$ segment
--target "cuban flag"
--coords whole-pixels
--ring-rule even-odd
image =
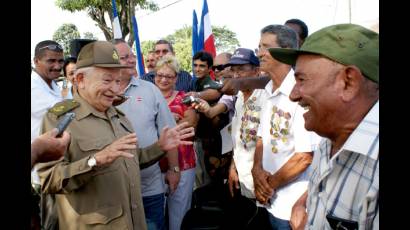
[[[204,1],[203,7],[202,11],[200,28],[198,40],[199,47],[203,47],[203,50],[210,53],[214,58],[216,55],[216,50],[214,42],[214,37],[212,31],[208,9],[207,1],[205,0]]]
[[[144,60],[143,57],[141,50],[140,42],[139,38],[138,27],[137,22],[135,16],[132,16],[132,20],[134,36],[135,43],[136,55],[137,64],[136,66],[139,78],[145,74]]]
[[[116,2],[115,0],[112,0],[112,7],[114,19],[113,20],[113,26],[112,24],[113,29],[114,39],[121,39],[122,37],[122,35],[120,23],[117,11]]]
[[[195,10],[193,10],[193,16],[192,33],[192,57],[196,53],[202,49],[202,47],[200,48],[198,48],[198,24],[197,15]]]

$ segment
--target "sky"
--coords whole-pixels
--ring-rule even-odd
[[[310,34],[326,26],[341,23],[349,23],[349,1],[351,6],[351,23],[359,24],[369,28],[379,21],[379,0],[284,0],[280,1],[276,0],[207,0],[211,25],[216,26],[225,26],[236,34],[241,47],[253,49],[257,48],[261,29],[270,24],[282,24],[290,18],[299,18],[307,24]],[[195,9],[199,20],[201,15],[203,0],[154,0],[162,9],[156,12],[140,11],[135,12],[138,25],[140,41],[151,40],[157,40],[171,34],[185,25],[192,26],[192,13]],[[82,36],[84,32],[91,32],[101,40],[105,40],[103,33],[87,15],[85,11],[72,13],[62,10],[55,5],[55,0],[31,0],[31,53],[33,58],[34,47],[37,43],[43,40],[51,39],[54,32],[64,23],[74,23]],[[105,20],[109,22],[108,15]]]

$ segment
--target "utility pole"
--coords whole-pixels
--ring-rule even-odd
[[[351,0],[348,0],[349,6],[349,22],[351,25]]]

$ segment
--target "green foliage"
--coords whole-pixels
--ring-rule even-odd
[[[80,38],[80,34],[77,28],[74,24],[68,23],[64,24],[57,29],[53,35],[53,40],[57,42],[63,46],[64,50],[64,55],[67,56],[70,54],[70,48],[69,50],[71,40]]]
[[[111,0],[56,0],[56,5],[60,8],[72,12],[86,10],[91,19],[95,21],[97,26],[102,30],[107,41],[110,41],[113,37],[112,25],[113,17],[112,11]],[[123,39],[132,31],[132,27],[131,18],[134,13],[136,9],[141,9],[148,10],[157,11],[159,8],[155,2],[147,0],[116,0],[117,9],[120,21]],[[129,36],[128,44],[132,45],[134,41],[134,36]],[[108,24],[105,19],[105,15],[109,15],[110,21]]]
[[[214,35],[216,49],[217,53],[228,52],[233,53],[236,48],[240,47],[240,45],[235,33],[231,31],[225,26],[222,27],[212,26],[212,31]]]
[[[166,40],[170,41],[173,45],[174,51],[182,69],[189,72],[192,72],[192,26],[183,25],[183,28],[177,30],[172,34],[165,37]],[[224,26],[222,27],[213,26],[212,28],[215,40],[215,43],[217,54],[223,52],[233,52],[236,48],[240,46],[238,39],[236,38],[236,34]],[[142,48],[144,51],[144,42],[142,42]],[[156,42],[150,41],[153,45]],[[143,52],[145,57],[146,53]]]
[[[141,51],[144,57],[147,57],[149,51],[150,51],[154,50],[155,46],[155,42],[157,41],[149,40],[147,41],[142,41],[141,44]]]

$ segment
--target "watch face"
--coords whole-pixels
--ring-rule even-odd
[[[96,165],[96,161],[94,157],[92,157],[88,160],[87,164],[88,162],[88,166],[92,167]]]
[[[180,168],[177,166],[174,167],[174,172],[180,172]]]

